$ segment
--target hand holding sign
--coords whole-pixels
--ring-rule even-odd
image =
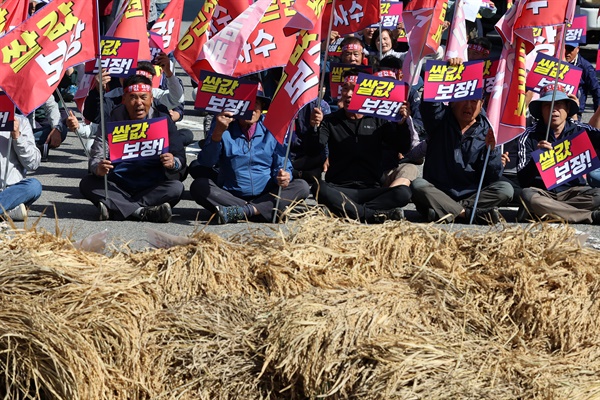
[[[18,139],[20,135],[20,131],[19,120],[15,118],[14,121],[13,128],[11,132],[11,137],[16,140],[17,139]]]
[[[100,161],[96,168],[95,175],[99,177],[102,177],[108,174],[114,167],[109,159],[105,159]]]

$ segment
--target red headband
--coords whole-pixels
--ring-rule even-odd
[[[136,74],[139,75],[144,76],[152,80],[153,78],[152,74],[146,71],[137,69],[139,70],[136,70]]]
[[[124,93],[141,92],[150,92],[153,90],[152,89],[151,85],[143,84],[134,84],[124,88]]]
[[[389,70],[380,70],[382,71],[375,72],[374,75],[380,77],[387,77],[396,78],[396,74],[393,71]]]
[[[353,51],[355,50],[362,51],[362,47],[360,44],[352,43],[353,44],[348,44],[342,47],[342,51]]]
[[[344,78],[344,83],[357,83],[358,77],[357,75],[351,75]]]
[[[468,49],[472,50],[473,51],[478,52],[485,55],[489,55],[490,51],[482,46],[481,45],[473,44],[468,44]]]
[[[543,97],[553,91],[555,86],[554,84],[548,84],[540,90],[540,97]],[[558,84],[557,87],[557,92],[561,92],[566,93],[566,89],[563,84]]]

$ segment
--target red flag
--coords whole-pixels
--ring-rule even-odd
[[[283,144],[285,136],[298,111],[313,100],[318,97],[320,62],[320,51],[321,47],[319,34],[321,30],[318,22],[311,31],[301,31],[297,38],[295,47],[285,68],[280,82],[264,122],[266,126],[279,142]]]
[[[26,0],[6,0],[4,3],[0,4],[0,35],[11,30],[20,24],[28,18],[28,6],[29,2]]]
[[[313,30],[316,25],[321,22],[324,11],[324,1],[320,2],[316,2],[312,0],[295,0],[293,7],[296,13],[286,25],[284,29],[284,34],[287,36],[297,33],[301,30]]]
[[[177,46],[183,12],[184,0],[172,0],[167,6],[162,14],[158,18],[152,26],[151,31],[161,36],[162,36],[164,51],[166,53],[171,53]]]
[[[198,75],[195,74],[192,67],[198,58],[204,45],[208,39],[208,30],[217,4],[217,0],[206,0],[199,12],[186,33],[180,40],[174,52],[174,56],[180,65],[193,80],[198,82]]]
[[[575,0],[552,0],[551,5],[549,0],[525,0],[519,6],[520,12],[518,15],[513,28],[515,33],[530,43],[534,43],[533,32],[531,28],[535,27],[564,25],[566,21],[572,22],[576,4]]]
[[[266,10],[272,8],[270,0],[258,0],[207,42],[204,45],[199,59],[206,61],[215,72],[226,75],[238,76],[243,74],[234,74],[241,54],[248,42],[248,38],[251,38],[254,30],[262,19],[267,17]],[[281,0],[272,0],[274,2]]]
[[[380,0],[335,0],[335,6],[332,30],[337,32],[342,36],[360,31],[372,25],[380,23],[381,15],[381,11]],[[327,0],[327,6],[323,14],[322,37],[326,37],[328,34],[329,23],[332,9],[333,0]]]
[[[447,0],[412,0],[403,11],[403,19],[407,35],[407,40],[409,44],[409,53],[404,61],[403,68],[404,77],[409,84],[413,84],[413,79],[419,75],[419,62],[425,56],[436,52],[440,44],[447,7]]]
[[[147,11],[144,0],[129,0],[129,3],[121,19],[118,23],[113,36],[117,37],[128,38],[139,40],[138,60],[152,60],[147,31]]]
[[[263,17],[242,46],[239,61],[233,73],[234,76],[242,76],[271,68],[284,66],[288,63],[290,55],[296,43],[296,37],[282,35],[281,33],[286,25],[296,13],[292,6],[292,2],[288,0],[273,0],[271,4],[267,9]]]
[[[56,88],[67,68],[95,58],[99,54],[98,43],[99,45],[97,18],[98,13],[95,1],[91,3],[87,0],[54,0],[16,28],[0,38],[0,52],[3,58],[0,67],[0,85],[25,116],[45,102]]]
[[[210,32],[209,36],[212,37],[220,31],[249,7],[254,1],[252,0],[219,0],[215,8],[210,27]]]

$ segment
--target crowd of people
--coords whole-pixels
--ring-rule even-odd
[[[191,179],[190,196],[198,205],[212,212],[220,224],[249,220],[271,222],[286,209],[311,196],[332,215],[371,224],[405,219],[404,208],[412,201],[421,217],[419,221],[494,224],[502,219],[502,206],[519,205],[518,220],[556,218],[571,223],[600,224],[600,170],[547,190],[531,154],[538,149],[551,150],[554,143],[586,130],[596,151],[600,151],[600,115],[596,111],[588,124],[580,122],[588,94],[592,97],[595,111],[600,103],[600,88],[594,67],[579,54],[579,43],[566,44],[566,61],[584,69],[577,95],[568,95],[561,83],[547,85],[539,96],[528,104],[530,118],[524,133],[503,148],[495,146],[485,109],[486,98],[445,103],[421,101],[422,80],[410,88],[407,101],[399,108],[400,121],[391,121],[348,111],[357,83],[358,66],[371,65],[373,73],[401,80],[406,44],[397,41],[400,25],[396,31],[370,28],[342,39],[339,61],[347,65],[339,96],[325,85],[323,98],[306,105],[291,122],[290,151],[275,139],[263,122],[274,94],[266,92],[261,82],[280,75],[280,70],[270,70],[250,78],[257,80],[258,93],[250,119],[237,119],[230,111],[207,117],[206,131],[196,160],[187,160],[185,147],[196,140],[190,130],[178,129],[176,123],[184,117],[184,83],[174,73],[174,63],[164,52],[152,63],[139,62],[136,74],[120,81],[104,74],[99,82],[106,94],[102,97],[93,89],[87,99],[82,122],[72,112],[60,114],[53,95],[44,106],[46,123],[36,129],[36,118],[17,116],[12,131],[0,133],[2,183],[0,216],[17,220],[27,217],[27,209],[41,194],[42,186],[37,179],[26,177],[26,172],[35,171],[51,147],[58,147],[70,131],[89,140],[89,174],[80,181],[80,193],[97,207],[99,220],[134,220],[164,223],[172,220],[172,210],[184,196],[184,180]],[[169,150],[152,158],[111,163],[100,123],[147,120],[166,116]],[[487,58],[493,49],[490,40],[477,36],[477,28],[469,32],[469,60]],[[162,88],[152,87],[157,65],[163,78]],[[466,61],[456,57],[446,60],[453,67]],[[443,59],[444,45],[429,58]],[[105,118],[100,118],[101,100]],[[338,39],[334,31],[329,40]]]

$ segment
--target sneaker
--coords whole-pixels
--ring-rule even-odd
[[[98,203],[99,217],[99,221],[105,221],[110,219],[110,216],[109,211],[105,204],[101,202]]]
[[[27,216],[27,210],[24,204],[22,203],[16,207],[10,210],[6,211],[5,215],[14,221],[23,221]]]
[[[403,209],[399,207],[389,210],[376,211],[375,215],[373,217],[373,223],[382,223],[389,220],[392,221],[399,221],[405,219]]]
[[[473,223],[480,225],[494,225],[500,222],[501,215],[496,207],[491,208],[483,209],[476,209],[474,218]],[[466,219],[467,223],[470,223],[473,209],[469,208],[466,213]]]
[[[240,221],[246,219],[246,216],[240,206],[216,206],[217,222],[219,224],[226,224]]]
[[[141,221],[145,221],[161,223],[167,223],[172,219],[172,214],[171,207],[169,203],[164,203],[157,206],[144,207],[141,213],[140,218]]]

